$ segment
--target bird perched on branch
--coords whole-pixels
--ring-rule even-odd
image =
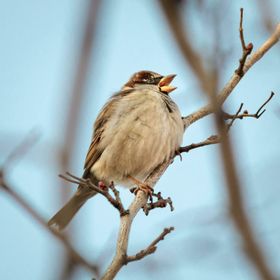
[[[137,185],[137,188],[149,193],[152,189],[143,182],[154,169],[164,162],[174,156],[181,143],[183,135],[184,127],[180,112],[177,106],[172,100],[168,94],[177,88],[170,85],[176,75],[171,75],[163,76],[157,73],[149,71],[141,71],[134,74],[121,90],[111,97],[101,110],[94,124],[94,128],[92,140],[85,161],[83,178],[90,178],[95,185],[108,185],[112,180],[115,184],[130,188]],[[96,194],[94,190],[80,185],[74,195],[62,209],[49,220],[49,226],[56,225],[60,230],[65,227],[85,202]]]

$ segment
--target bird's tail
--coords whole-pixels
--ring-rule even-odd
[[[92,197],[97,193],[91,189],[84,187],[79,186],[78,189],[74,195],[65,205],[61,210],[60,210],[49,220],[48,225],[57,227],[60,230],[64,229],[67,226],[74,216],[87,200]]]

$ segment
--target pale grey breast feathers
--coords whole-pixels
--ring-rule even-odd
[[[173,156],[176,150],[181,143],[184,130],[180,112],[176,104],[172,101],[168,95],[149,88],[143,87],[122,92],[113,96],[103,108],[100,113],[95,123],[93,138],[86,158],[85,167],[85,175],[92,171],[98,179],[107,183],[111,181],[124,186],[131,186],[132,184],[127,178],[128,174],[140,180],[144,180],[159,164]]]

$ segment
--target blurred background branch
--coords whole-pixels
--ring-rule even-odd
[[[83,103],[86,92],[86,86],[88,79],[89,72],[91,64],[92,53],[94,52],[94,45],[95,35],[97,28],[97,21],[99,14],[101,4],[101,0],[91,0],[87,2],[89,6],[85,8],[85,21],[84,26],[81,30],[82,35],[81,38],[80,50],[78,52],[77,65],[75,71],[72,88],[70,93],[66,112],[67,116],[66,115],[65,132],[61,134],[64,135],[64,139],[60,156],[60,164],[61,162],[60,170],[64,171],[72,169],[73,153],[76,145],[76,141],[79,134],[79,128],[81,113],[83,109]],[[62,269],[61,279],[71,279],[76,267],[76,263],[72,259],[66,251],[64,258],[65,258],[65,263]],[[61,201],[63,205],[69,197],[69,189],[64,180],[61,180],[62,184],[62,197]],[[72,225],[67,233],[69,237],[75,235],[75,227]]]
[[[54,229],[49,227],[44,219],[20,194],[15,191],[13,187],[6,181],[8,167],[13,162],[16,166],[16,161],[20,160],[24,153],[31,149],[33,145],[36,138],[34,138],[35,136],[31,134],[15,149],[9,155],[0,169],[0,185],[2,188],[2,190],[9,194],[15,202],[21,206],[33,219],[50,232],[63,244],[66,250],[67,254],[67,258],[69,258],[74,265],[79,264],[83,266],[93,273],[94,275],[98,275],[99,273],[98,267],[94,264],[91,264],[76,251],[71,244],[68,239],[66,235],[61,233]]]
[[[206,78],[211,76],[205,72],[202,67],[201,58],[194,52],[189,39],[187,37],[186,32],[182,31],[183,22],[181,18],[180,7],[180,2],[175,1],[161,0],[160,2],[174,37],[183,54],[185,61],[189,64],[196,76],[205,94],[207,94],[211,104],[211,108],[214,108],[215,121],[220,139],[221,154],[227,183],[227,188],[229,203],[229,212],[234,222],[242,240],[244,250],[262,279],[267,280],[275,279],[266,259],[258,243],[252,226],[247,215],[242,195],[242,191],[243,187],[238,176],[230,139],[228,136],[227,129],[222,116],[220,107],[235,87],[244,74],[266,52],[279,40],[280,34],[280,23],[273,33],[260,49],[255,52],[247,65],[246,60],[252,49],[252,44],[245,45],[243,30],[243,10],[241,7],[240,24],[240,36],[243,52],[239,67],[230,81],[219,95],[216,95],[215,87],[208,87],[211,80]],[[201,112],[196,112],[196,114],[205,116],[205,109]],[[190,118],[197,120],[198,116]],[[188,118],[185,118],[187,126],[188,124]],[[194,67],[198,64],[198,68]]]
[[[213,82],[212,76],[206,70],[204,65],[203,60],[198,51],[194,48],[192,43],[189,37],[187,29],[184,28],[184,23],[181,16],[181,1],[160,0],[161,7],[164,14],[175,39],[183,55],[183,57],[186,63],[191,69],[193,72],[195,77],[198,81],[200,86],[203,91],[207,92],[211,90],[211,82]],[[213,85],[212,87],[216,89],[216,85]]]

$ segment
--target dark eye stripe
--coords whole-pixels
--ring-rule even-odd
[[[157,85],[162,78],[163,77],[152,77],[149,79],[145,80],[145,83],[150,84],[152,84]]]
[[[154,78],[155,83],[158,84],[162,78],[163,77],[158,77]]]

